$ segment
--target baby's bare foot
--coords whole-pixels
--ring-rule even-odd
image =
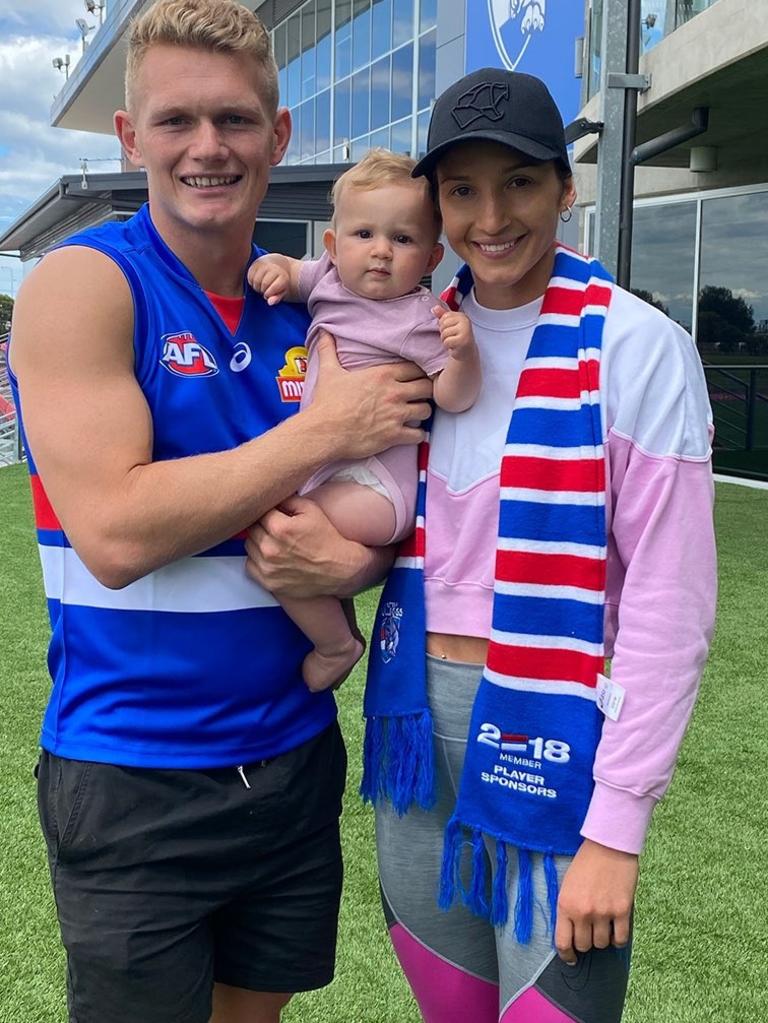
[[[308,654],[303,663],[303,678],[308,688],[314,692],[322,691],[336,684],[341,684],[362,655],[364,648],[363,643],[351,636],[349,642],[342,648],[338,648],[330,652],[321,652],[315,649]]]

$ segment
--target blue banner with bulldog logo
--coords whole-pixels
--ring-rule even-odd
[[[566,124],[577,116],[580,105],[581,82],[574,76],[574,50],[576,38],[584,35],[584,6],[581,0],[467,0],[466,45],[465,73],[491,66],[527,73],[538,77],[546,83],[556,102]]]

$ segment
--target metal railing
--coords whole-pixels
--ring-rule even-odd
[[[716,446],[734,451],[753,451],[758,448],[768,448],[768,364],[704,364],[716,429]]]
[[[717,0],[675,0],[674,21],[674,27],[675,29],[684,24],[696,15],[702,12],[714,4]]]

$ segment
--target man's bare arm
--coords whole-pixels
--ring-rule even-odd
[[[321,372],[312,406],[259,437],[231,451],[152,462],[152,417],[133,373],[133,309],[129,288],[119,268],[102,254],[81,247],[51,253],[26,280],[15,307],[11,362],[18,377],[26,432],[46,492],[73,546],[95,576],[109,587],[120,587],[173,560],[201,551],[243,530],[293,492],[313,472],[330,459],[364,457],[395,444],[417,441],[422,433],[406,423],[427,416],[430,385],[406,364],[356,372],[354,382],[338,364],[332,342],[320,342]],[[85,293],[81,281],[90,281]]]

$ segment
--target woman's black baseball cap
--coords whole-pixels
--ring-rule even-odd
[[[562,117],[548,89],[541,80],[531,75],[495,68],[485,68],[473,72],[459,80],[442,93],[433,106],[428,133],[427,152],[412,171],[412,177],[426,176],[431,177],[440,158],[456,144],[473,141],[492,141],[501,143],[537,160],[555,160],[569,175],[571,171],[567,153]]]

